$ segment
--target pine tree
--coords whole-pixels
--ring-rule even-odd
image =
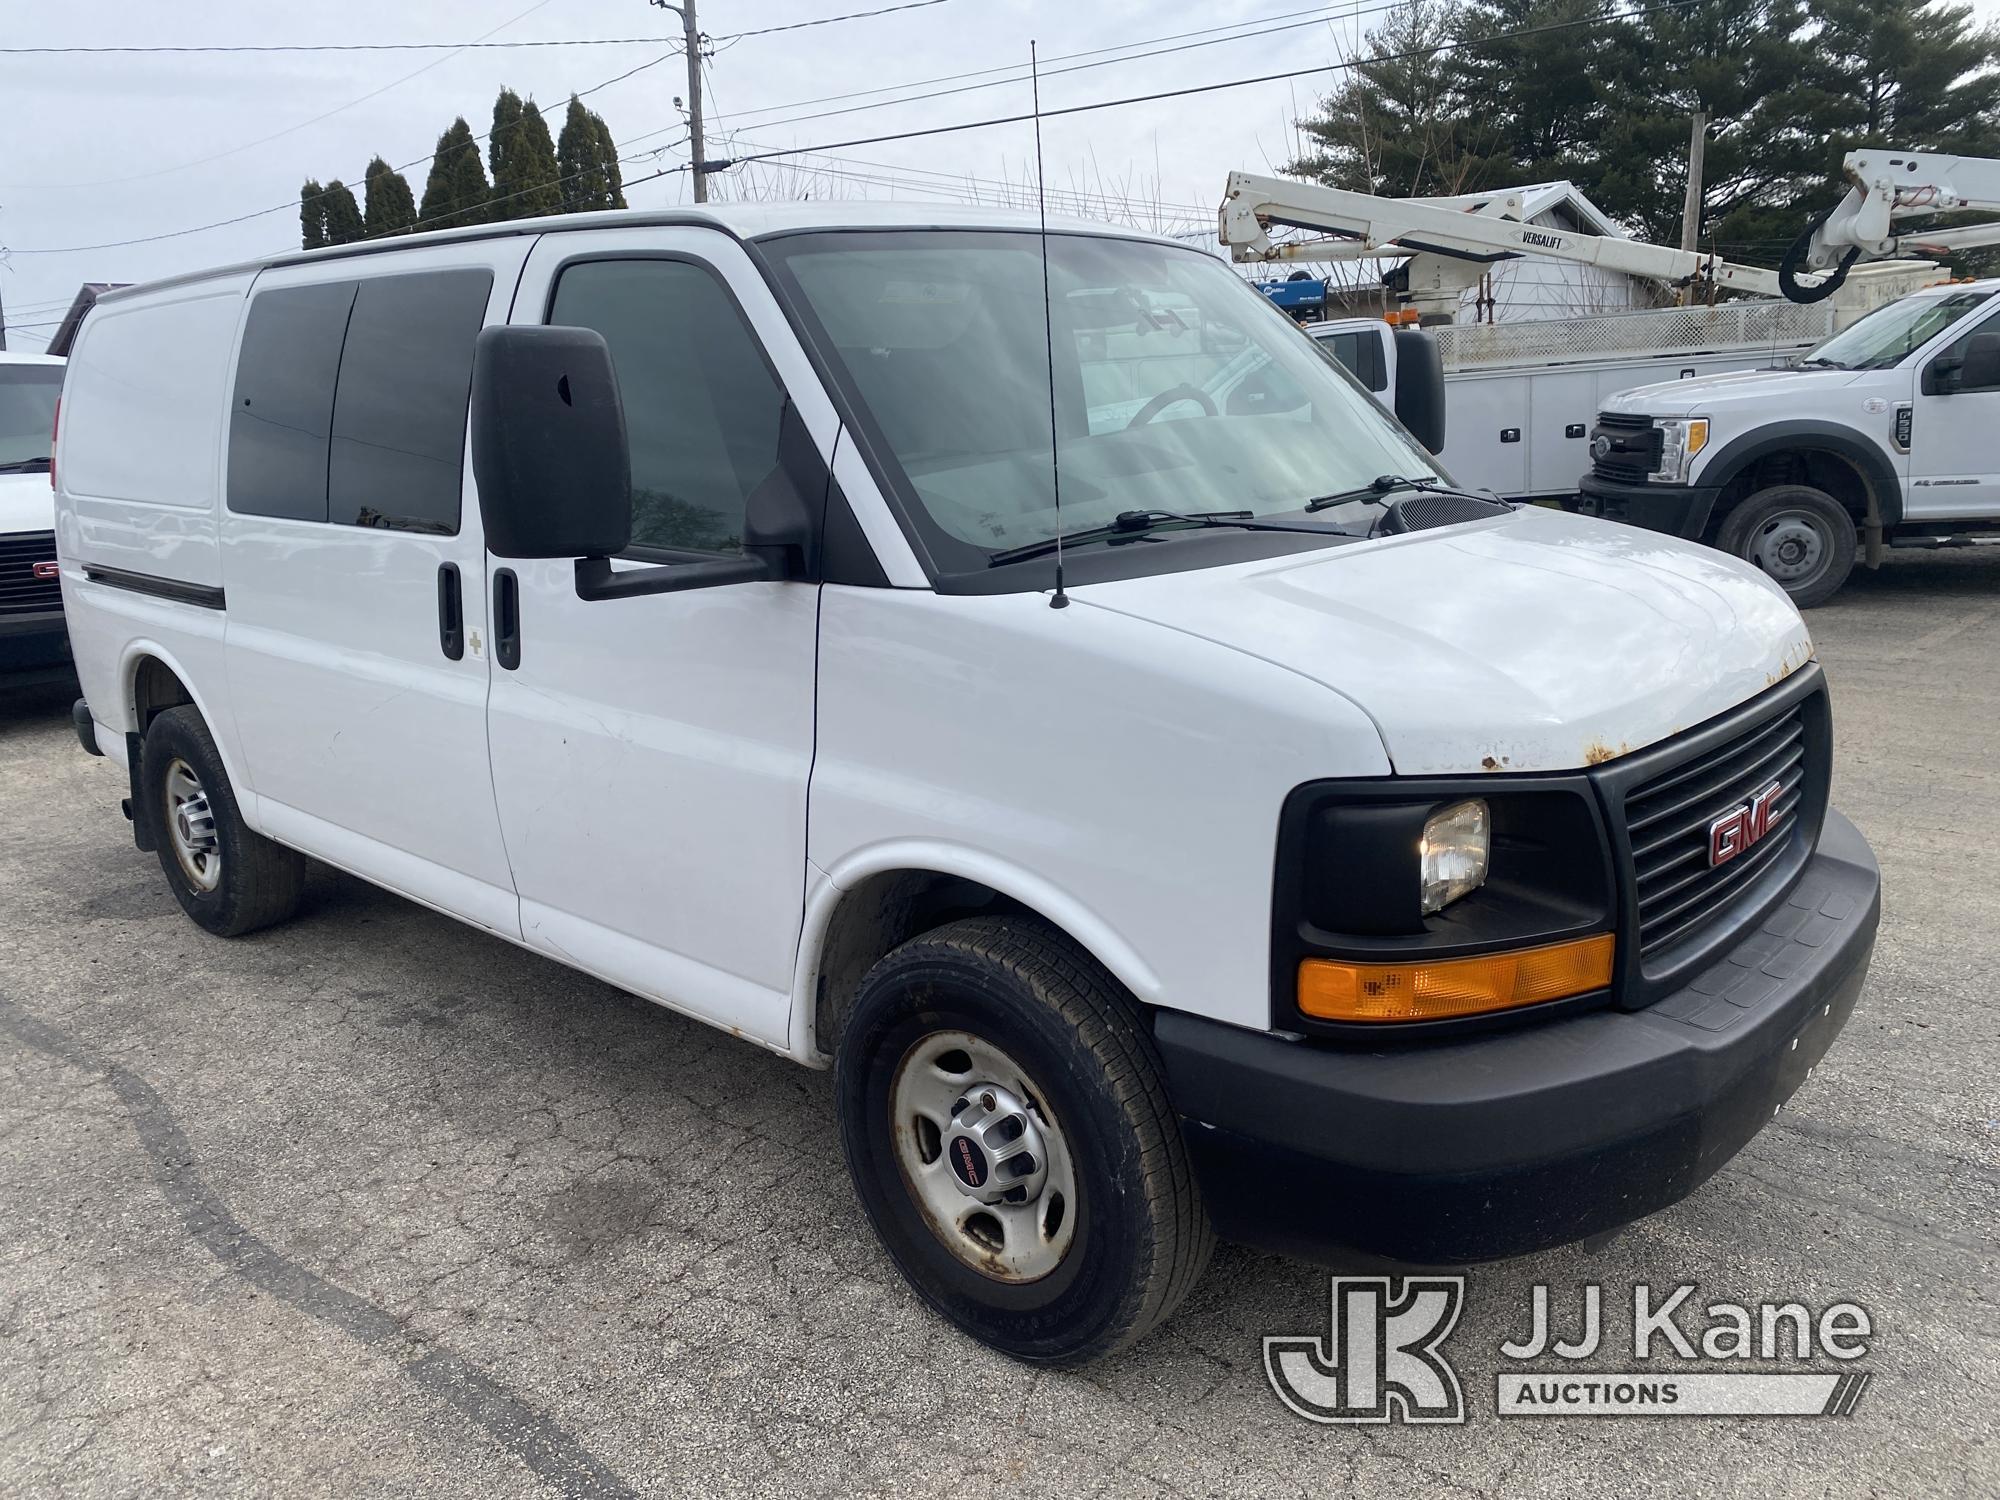
[[[300,191],[302,248],[311,250],[328,244],[324,190],[316,180],[306,179]]]
[[[1393,196],[1428,196],[1473,191],[1508,180],[1501,132],[1485,106],[1470,95],[1458,52],[1437,50],[1455,42],[1467,15],[1459,0],[1407,0],[1370,32],[1361,57],[1344,76],[1345,81],[1321,102],[1319,116],[1299,123],[1317,147],[1282,170],[1344,188]]]
[[[365,175],[366,212],[365,231],[368,238],[377,238],[409,232],[417,217],[417,210],[408,181],[378,155],[370,162]]]
[[[614,147],[605,123],[572,95],[556,148],[561,209],[564,214],[625,207]]]
[[[361,211],[352,193],[340,179],[333,179],[326,185],[322,202],[325,221],[325,242],[330,245],[346,244],[362,239],[365,233]]]
[[[1599,147],[1600,170],[1586,188],[1600,205],[1656,242],[1678,243],[1691,114],[1698,110],[1709,115],[1700,242],[1766,240],[1786,222],[1780,211],[1818,171],[1824,147],[1808,122],[1818,93],[1812,85],[1812,60],[1800,0],[1695,0],[1690,6],[1633,16],[1630,44],[1604,54],[1603,74],[1609,111]]]
[[[461,116],[439,138],[419,210],[417,227],[427,230],[487,223],[490,195],[479,151],[466,120]]]
[[[488,149],[493,181],[492,215],[496,219],[528,218],[560,212],[561,204],[555,148],[537,106],[523,103],[511,89],[503,88],[496,101]]]
[[[1567,179],[1586,183],[1594,177],[1607,110],[1598,81],[1600,55],[1632,44],[1629,24],[1615,14],[1607,15],[1600,0],[1469,0],[1457,31],[1462,44],[1455,57],[1462,93],[1492,120],[1511,183]]]

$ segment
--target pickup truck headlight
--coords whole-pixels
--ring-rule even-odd
[[[1648,476],[1655,482],[1679,484],[1685,481],[1694,458],[1706,447],[1709,436],[1709,420],[1705,418],[1658,418],[1652,425],[1663,434],[1660,467]]]
[[[1489,807],[1483,799],[1474,798],[1450,805],[1427,818],[1420,841],[1421,911],[1428,917],[1479,888],[1486,881],[1490,857]]]

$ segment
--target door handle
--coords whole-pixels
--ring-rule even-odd
[[[438,616],[440,647],[444,655],[454,661],[462,659],[465,645],[462,593],[460,570],[455,563],[446,562],[440,565],[438,572]]]
[[[520,661],[520,613],[518,580],[513,570],[504,567],[494,573],[494,645],[496,659],[502,668],[510,670],[518,668]]]

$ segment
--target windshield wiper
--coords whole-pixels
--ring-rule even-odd
[[[1334,537],[1345,533],[1325,526],[1303,526],[1255,519],[1255,512],[1247,510],[1176,512],[1160,510],[1132,510],[1119,513],[1111,523],[1064,534],[1060,543],[1064,547],[1125,537],[1139,537],[1167,527],[1182,526],[1292,532]],[[992,553],[987,566],[998,566],[1055,552],[1059,541],[1052,537]]]
[[[1301,508],[1309,513],[1342,504],[1360,501],[1382,503],[1387,495],[1402,490],[1416,490],[1485,501],[1489,497],[1456,487],[1434,478],[1381,475],[1365,486],[1316,497],[1305,502]]]
[[[1812,357],[1799,360],[1797,368],[1809,368],[1813,367],[1843,370],[1848,368],[1843,362],[1822,357]]]
[[[0,472],[32,473],[37,472],[48,472],[52,461],[47,457],[39,457],[4,463],[0,463]]]

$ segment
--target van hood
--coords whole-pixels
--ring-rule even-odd
[[[1714,408],[1749,401],[1761,402],[1794,397],[1823,398],[1874,372],[1821,369],[1777,369],[1740,371],[1634,387],[1605,398],[1601,410],[1652,416],[1670,416],[1711,413]]]
[[[1813,650],[1804,622],[1783,591],[1754,569],[1721,553],[1638,528],[1527,506],[1505,518],[1332,548],[1311,555],[1073,587],[1071,598],[1209,640],[1288,669],[1346,698],[1372,718],[1398,775],[1575,769],[1615,758],[1672,736],[1748,700],[1804,665]]]
[[[53,493],[48,472],[25,473],[0,473],[0,536],[26,532],[47,532],[53,530],[54,518]]]

